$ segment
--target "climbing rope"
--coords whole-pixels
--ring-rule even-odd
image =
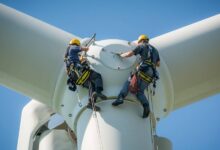
[[[154,86],[153,88],[151,84],[150,89],[150,95],[149,93],[150,97],[150,102],[151,100],[150,104],[151,103],[152,112],[155,112],[154,111],[153,101],[154,91],[155,93],[154,89],[155,91]],[[152,113],[152,123],[154,119],[155,122],[155,118],[154,113]],[[153,126],[154,128],[156,127],[154,126]],[[155,134],[155,129],[154,132]],[[154,123],[153,125],[155,125]]]
[[[89,83],[89,95],[91,99],[91,101],[93,112],[93,116],[96,122],[97,133],[98,135],[100,146],[100,150],[103,150],[103,145],[101,136],[101,132],[100,129],[97,115],[96,110],[94,98],[92,95],[92,86],[90,81]]]
[[[82,107],[82,104],[80,99],[79,94],[78,88],[76,88],[76,90],[78,102],[79,107]]]
[[[68,126],[67,128],[67,132],[69,137],[73,143],[77,143],[77,138],[75,137],[73,138],[72,134],[71,136],[72,132],[71,130]],[[75,135],[74,134],[74,136],[75,136]]]
[[[149,116],[150,118],[149,117],[150,121],[151,127],[151,132],[152,138],[151,136],[152,139],[153,149],[156,150],[155,147],[154,135],[156,135],[155,130],[155,129],[153,121],[154,117],[153,111],[154,113],[153,109],[153,105],[152,98],[153,92],[151,88],[151,86],[150,84],[147,88],[147,98],[148,98],[151,111],[151,112]]]

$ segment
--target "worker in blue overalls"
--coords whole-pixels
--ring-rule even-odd
[[[102,95],[103,87],[103,83],[101,74],[91,69],[87,63],[84,63],[82,64],[79,58],[79,56],[78,54],[83,51],[88,51],[89,49],[88,47],[84,47],[80,46],[80,42],[77,38],[73,38],[69,43],[69,45],[67,49],[64,58],[65,63],[66,61],[66,70],[68,77],[67,84],[69,85],[69,89],[73,91],[75,91],[77,87],[76,86],[77,82],[76,82],[78,78],[82,75],[85,70],[89,70],[87,76],[88,74],[88,78],[85,82],[84,80],[82,86],[89,88],[89,101],[86,108],[93,109],[93,106],[94,106],[97,111],[98,111],[101,109],[97,106],[91,104],[96,102],[97,97],[99,97],[102,99],[107,99],[107,98],[103,93]],[[84,77],[81,79],[85,79]]]
[[[138,66],[136,71],[137,85],[137,90],[136,94],[137,98],[141,103],[143,107],[143,118],[147,118],[150,112],[149,103],[144,93],[144,91],[153,80],[154,79],[159,79],[158,74],[155,68],[160,66],[160,59],[159,54],[156,48],[149,44],[149,38],[145,35],[140,35],[138,39],[138,46],[133,50],[121,54],[119,55],[123,58],[130,57],[134,55],[139,55],[141,56],[141,60]],[[127,95],[129,91],[129,86],[131,81],[130,77],[125,83],[117,98],[112,104],[113,106],[117,106],[123,103],[123,100]]]

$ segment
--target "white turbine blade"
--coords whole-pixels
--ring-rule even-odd
[[[35,135],[41,126],[42,126],[46,123],[47,123],[53,113],[54,113],[52,109],[41,103],[36,101],[37,100],[32,100],[23,108],[22,112],[20,128],[19,133],[18,141],[17,150],[25,150],[36,149],[32,146],[34,146],[34,141],[36,137],[36,135]]]
[[[173,94],[174,99],[173,110],[184,106],[216,93],[220,92],[220,15],[217,15],[201,21],[169,33],[165,34],[154,39],[150,42],[158,48],[163,59],[168,68],[170,75],[173,87],[173,89],[168,90],[173,90],[174,96]]]
[[[4,5],[0,4],[0,83],[23,94],[36,99],[46,104],[50,104],[53,96],[56,85],[57,80],[63,66],[63,57],[69,40],[75,36],[68,33],[52,26],[27,15],[17,11]]]

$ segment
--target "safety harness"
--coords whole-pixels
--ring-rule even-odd
[[[69,77],[73,80],[74,84],[79,85],[83,85],[89,78],[92,71],[91,70],[88,66],[89,65],[85,65],[85,64],[80,66],[80,68],[75,67],[73,64],[70,66],[70,70]]]
[[[90,70],[86,70],[82,72],[81,77],[80,75],[76,81],[76,84],[79,85],[83,85],[88,79],[91,73],[91,71]]]
[[[142,64],[147,66],[146,67],[146,68],[149,67],[151,67],[153,70],[153,75],[152,77],[148,75],[148,74],[143,71],[139,69],[138,69],[137,73],[139,78],[143,80],[144,81],[149,84],[152,83],[156,74],[156,66],[154,62],[153,64],[153,53],[151,48],[149,46],[150,55],[149,59],[143,61]]]
[[[152,54],[151,55],[152,58],[149,59],[149,60],[146,60],[144,61],[144,64],[146,64],[154,68],[156,68],[156,65],[152,62],[153,57]],[[152,53],[152,52],[151,52]]]
[[[153,53],[151,49],[149,49],[150,51],[150,58],[146,60],[145,59],[142,63],[142,65],[144,65],[147,67],[145,68],[150,67],[153,69],[153,75],[152,77],[150,76],[141,69],[140,70],[140,66],[135,72],[131,74],[131,78],[130,82],[129,89],[130,92],[135,94],[138,91],[137,78],[139,78],[148,84],[153,83],[153,87],[156,88],[156,79],[157,81],[156,72],[156,66],[153,62]]]
[[[152,77],[151,77],[147,74],[141,71],[138,71],[137,73],[139,78],[143,80],[144,81],[149,84],[152,83],[153,79]]]

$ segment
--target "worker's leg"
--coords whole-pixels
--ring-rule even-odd
[[[117,106],[123,103],[123,99],[127,96],[129,88],[130,81],[128,80],[124,83],[123,87],[120,92],[117,98],[112,104],[113,106]]]
[[[66,63],[66,69],[68,77],[67,81],[67,85],[68,85],[70,90],[73,91],[75,91],[77,87],[76,88],[75,82],[77,79],[78,78],[75,73],[75,72],[70,68],[74,66],[74,64],[68,61]]]
[[[99,97],[104,100],[104,99],[108,99],[107,98],[103,93],[102,95],[103,87],[103,82],[101,74],[98,73],[94,71],[92,71],[91,74],[90,79],[91,81],[94,85],[94,90],[96,93],[97,97]]]
[[[143,118],[149,117],[148,116],[150,112],[149,105],[149,103],[144,93],[144,90],[147,88],[148,84],[142,80],[138,78],[138,88],[139,88],[137,93],[136,95],[139,101],[140,101],[143,106]]]
[[[89,86],[89,101],[87,105],[87,108],[92,109],[93,109],[93,106],[96,111],[100,111],[100,107],[99,107],[95,105],[97,97],[97,95],[95,91],[95,87],[94,83],[93,83],[89,81],[88,80],[89,84],[88,82]]]

